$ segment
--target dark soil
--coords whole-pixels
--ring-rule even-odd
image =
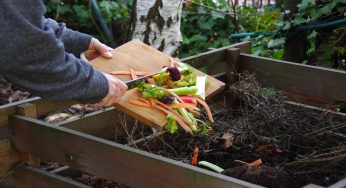
[[[5,78],[1,75],[0,76],[0,105],[2,105],[15,102],[18,101],[27,99],[31,97],[31,95],[29,92],[23,91],[11,84],[12,83],[7,82]]]
[[[241,81],[231,86],[227,94],[228,102],[213,103],[212,107],[216,121],[213,125],[213,131],[206,135],[197,135],[191,136],[181,132],[177,134],[164,134],[134,145],[143,150],[187,163],[191,163],[191,158],[195,147],[199,148],[198,160],[211,162],[225,169],[224,174],[267,187],[300,187],[312,183],[324,186],[330,185],[346,177],[346,116],[342,117],[329,111],[319,111],[284,103],[284,97],[274,90],[261,88],[257,83],[253,76],[240,75]],[[260,158],[263,162],[260,166],[252,167],[234,161],[239,160],[250,163]],[[207,121],[204,115],[200,118]]]

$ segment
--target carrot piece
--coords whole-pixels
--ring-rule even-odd
[[[149,99],[150,103],[152,108],[156,108],[156,103],[154,99]]]
[[[130,71],[112,71],[108,74],[115,75],[129,75],[131,74]],[[139,71],[133,70],[137,76],[145,76],[153,73],[150,72],[144,71]]]
[[[262,160],[260,159],[257,160],[249,164],[249,166],[256,167],[254,166],[258,166],[262,164]]]
[[[159,101],[155,100],[155,102],[168,110],[176,116],[180,118],[182,120],[187,124],[191,126],[193,125],[193,122],[190,121],[181,116],[179,113],[167,105]]]
[[[159,106],[156,106],[156,109],[160,110],[165,113],[168,114],[170,114],[175,117],[175,118],[178,123],[185,131],[186,132],[187,132],[193,135],[192,129],[181,119],[171,112],[163,107]]]
[[[190,112],[195,115],[198,116],[200,115],[200,112],[192,109],[191,108]]]
[[[258,166],[262,164],[262,160],[260,159],[257,160],[251,163],[249,163],[239,160],[235,160],[235,162],[237,162],[248,165],[249,166],[254,167]]]
[[[196,164],[197,166],[198,158],[198,154],[199,150],[198,147],[195,147],[194,149],[193,156],[191,162],[191,164],[195,166]]]
[[[130,72],[128,71],[112,71],[108,74],[115,75],[130,75]]]
[[[176,60],[171,57],[170,58],[170,65],[168,66],[173,67],[175,66],[175,62]]]
[[[136,74],[136,71],[130,68],[129,71],[131,75],[131,77],[133,80],[138,78]]]
[[[178,87],[168,81],[166,81],[168,80],[164,81],[164,84],[168,86],[170,86],[168,87],[175,89],[173,88],[177,88]]]
[[[193,105],[188,103],[181,103],[177,104],[172,104],[168,106],[174,109],[179,108],[185,108],[194,110],[199,111],[200,109]]]
[[[131,99],[133,100],[128,100],[128,103],[138,106],[146,107],[150,108],[151,106],[148,104],[137,100]]]
[[[137,100],[141,101],[149,105],[151,105],[151,104],[148,99],[144,98],[138,98]]]
[[[139,76],[146,76],[147,75],[152,74],[152,72],[140,71],[136,71],[136,75]]]
[[[209,120],[214,123],[214,120],[210,109],[207,103],[203,100],[197,97],[194,98],[197,100],[198,104],[199,103],[204,107],[207,113]]]

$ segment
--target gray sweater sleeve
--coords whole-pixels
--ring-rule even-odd
[[[0,74],[2,74],[10,81],[36,95],[53,100],[78,100],[82,102],[96,102],[102,99],[108,92],[108,81],[102,73],[94,70],[90,65],[77,58],[72,54],[65,52],[65,46],[62,40],[65,36],[57,37],[55,31],[44,23],[46,19],[43,19],[44,10],[44,6],[40,0],[32,0],[28,1],[18,0],[0,0],[0,22],[2,25],[0,28],[0,45],[2,48],[0,51]],[[69,47],[73,47],[72,43]]]
[[[88,49],[90,42],[92,38],[91,36],[77,31],[74,31],[66,27],[67,26],[63,23],[58,23],[54,20],[53,20],[49,18],[45,19],[44,23],[46,27],[49,27],[54,30],[56,37],[61,40],[64,44],[64,45],[66,52],[73,53],[74,55],[78,57],[82,52]]]

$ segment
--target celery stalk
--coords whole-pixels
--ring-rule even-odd
[[[195,122],[196,122],[192,116],[192,119],[190,114],[189,116],[189,113],[186,109],[182,108],[178,108],[177,110],[183,117],[189,121],[194,123]],[[196,132],[197,130],[197,129],[196,125],[191,125],[193,126],[190,126],[192,130],[192,131]],[[171,103],[175,104],[179,104],[179,102],[175,100]]]
[[[197,76],[196,81],[196,83],[197,91],[195,95],[200,98],[204,100],[205,100],[205,96],[206,82],[206,76]]]
[[[218,173],[221,173],[225,170],[220,167],[216,165],[206,161],[201,161],[197,163],[199,164],[198,165],[209,169],[214,171]]]
[[[191,86],[189,87],[184,87],[172,89],[169,89],[169,91],[173,92],[178,95],[180,96],[183,95],[195,95],[197,93],[198,89],[196,86]]]

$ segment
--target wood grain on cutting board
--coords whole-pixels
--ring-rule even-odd
[[[157,72],[161,70],[164,66],[168,66],[170,62],[170,57],[167,55],[137,40],[133,40],[111,51],[113,55],[112,59],[108,59],[101,57],[94,59],[91,63],[95,69],[107,73],[114,71],[127,71],[131,68],[138,71]],[[116,105],[117,109],[137,119],[145,124],[161,131],[163,127],[167,122],[163,113],[157,110],[133,105],[126,102],[130,99],[135,99],[141,96],[135,89],[128,90],[120,103]],[[206,80],[210,83],[206,89],[206,97],[209,98],[222,90],[225,85],[224,83],[208,75]],[[130,75],[117,75],[116,77],[124,81],[127,81],[131,79]],[[207,75],[193,68],[192,68],[199,76]]]

